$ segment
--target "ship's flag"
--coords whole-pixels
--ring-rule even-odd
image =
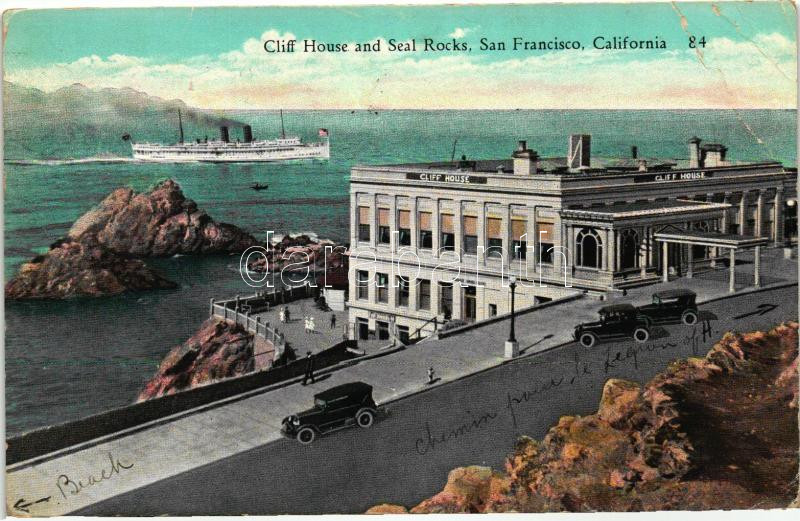
[[[328,137],[328,130],[324,128],[320,128],[318,131],[319,135],[319,137]]]

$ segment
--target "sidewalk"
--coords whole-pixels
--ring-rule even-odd
[[[212,408],[200,408],[197,412],[138,428],[93,446],[88,446],[27,467],[24,461],[7,469],[7,507],[13,516],[21,513],[12,507],[22,497],[27,502],[50,496],[49,500],[29,506],[31,516],[64,514],[153,482],[278,439],[281,418],[311,406],[314,393],[344,383],[359,380],[373,384],[375,401],[385,403],[427,388],[427,369],[433,366],[440,385],[503,363],[503,343],[510,329],[506,319],[473,328],[443,339],[432,339],[388,355],[363,361],[327,374],[322,370],[319,382],[305,387],[296,383],[266,392],[262,390],[229,399]],[[637,288],[606,302],[583,298],[525,313],[516,318],[516,334],[523,357],[572,341],[572,325],[595,318],[598,308],[610,302],[623,301],[638,304],[649,302],[654,291],[687,286],[698,293],[699,302],[728,295],[727,270],[696,274],[695,279],[677,279],[668,283]],[[796,282],[796,260],[783,260],[781,250],[769,250],[762,256],[762,285]],[[736,266],[742,285],[752,284],[752,265],[744,263]]]

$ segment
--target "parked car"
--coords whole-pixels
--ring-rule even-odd
[[[599,321],[580,324],[574,329],[574,339],[586,347],[594,347],[600,340],[612,338],[632,338],[638,342],[646,342],[650,337],[650,328],[647,320],[644,316],[640,315],[635,307],[629,304],[618,304],[604,307],[599,310]]]
[[[287,417],[283,419],[281,433],[288,438],[294,438],[302,444],[311,444],[317,436],[350,426],[357,425],[363,428],[371,427],[378,413],[378,409],[372,397],[372,386],[362,382],[352,382],[328,389],[314,396],[314,406],[309,409]]]
[[[638,307],[638,311],[648,319],[648,323],[652,325],[654,324],[675,323],[680,322],[687,325],[693,325],[697,323],[699,315],[696,303],[696,293],[687,289],[674,289],[654,293],[652,296],[652,303],[647,305]]]

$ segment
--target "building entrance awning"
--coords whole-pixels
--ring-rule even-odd
[[[768,244],[769,238],[763,237],[737,235],[715,231],[693,230],[687,230],[670,225],[653,234],[654,240],[662,243],[663,282],[668,282],[668,244],[686,245],[690,246],[687,250],[688,262],[687,277],[691,279],[692,273],[693,255],[691,246],[695,246],[718,248],[727,248],[729,252],[729,290],[732,294],[735,290],[735,268],[736,264],[735,251],[741,249],[754,248],[754,287],[760,287],[760,247]]]
[[[769,238],[765,237],[746,236],[713,231],[691,230],[682,230],[674,226],[670,226],[662,230],[654,233],[653,237],[656,241],[681,244],[738,249],[764,245],[768,244]]]

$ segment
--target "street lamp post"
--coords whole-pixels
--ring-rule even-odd
[[[519,354],[519,346],[515,334],[515,299],[516,279],[513,275],[509,277],[509,285],[511,292],[510,330],[508,339],[505,343],[505,358],[516,358]]]

